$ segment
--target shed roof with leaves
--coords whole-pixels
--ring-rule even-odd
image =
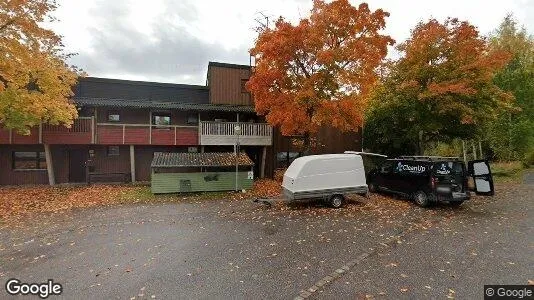
[[[155,152],[151,167],[154,168],[190,167],[222,167],[235,166],[236,162],[236,156],[233,152],[210,153],[179,153]],[[242,166],[251,166],[255,164],[253,162],[246,153],[240,153],[238,157],[238,164]]]

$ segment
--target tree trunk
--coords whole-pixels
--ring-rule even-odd
[[[306,156],[310,154],[311,152],[311,140],[310,135],[309,133],[305,133],[303,137],[303,156]]]
[[[424,135],[423,131],[419,131],[419,138],[418,153],[419,151],[418,155],[424,155],[424,150],[423,133]]]

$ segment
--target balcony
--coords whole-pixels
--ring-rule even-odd
[[[198,126],[191,126],[173,125],[159,126],[147,124],[130,124],[108,123],[97,123],[96,144],[119,145],[119,144],[136,145],[198,145]]]
[[[89,144],[94,142],[93,136],[94,136],[94,117],[80,117],[75,119],[71,127],[69,128],[59,125],[53,125],[43,124],[41,127],[41,133],[39,139],[39,143],[50,144]]]
[[[240,145],[254,145],[267,146],[272,145],[272,133],[273,131],[271,126],[265,123],[249,123],[227,122],[200,121],[200,145],[234,145],[236,142],[235,126],[239,125],[241,129],[239,136],[239,141]]]
[[[60,125],[55,125],[43,124],[39,126],[31,128],[29,135],[22,135],[18,134],[12,130],[0,129],[0,144],[81,144],[88,144],[93,143],[94,129],[94,119],[91,117],[81,117],[74,120],[74,121],[70,128]]]

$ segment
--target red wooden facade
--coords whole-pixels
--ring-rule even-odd
[[[45,145],[49,145],[55,183],[82,182],[86,181],[86,165],[91,165],[92,173],[122,173],[128,175],[135,173],[131,180],[150,181],[150,166],[154,152],[184,152],[191,151],[222,152],[233,151],[233,128],[238,123],[265,123],[264,118],[253,113],[253,98],[243,87],[253,70],[248,66],[219,63],[209,63],[207,86],[195,86],[85,77],[81,79],[74,89],[74,100],[79,107],[79,116],[70,128],[58,125],[43,124],[32,128],[29,135],[21,135],[11,130],[0,128],[0,185],[35,184],[48,184],[48,169],[33,170],[16,168],[15,164],[20,162],[16,152],[44,152]],[[257,130],[261,126],[249,126],[241,124],[242,149],[255,161],[254,172],[258,176],[261,164],[267,176],[272,176],[275,169],[283,166],[278,160],[279,154],[297,151],[291,144],[289,138],[282,137],[279,132],[269,127],[270,139],[266,142],[257,142],[266,134]],[[360,149],[360,137],[359,133],[343,134],[328,127],[319,131],[317,153],[333,153]],[[225,133],[201,132],[198,125],[207,123],[203,120],[232,129]],[[206,135],[220,135],[213,137],[211,144],[206,140]],[[231,139],[232,143],[224,143],[220,139]],[[246,145],[247,137],[251,142]]]

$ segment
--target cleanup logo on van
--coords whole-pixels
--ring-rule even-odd
[[[425,166],[418,165],[414,166],[408,165],[404,165],[400,162],[398,162],[397,168],[397,172],[406,171],[408,171],[414,173],[421,173],[425,172],[426,169]]]
[[[440,167],[436,171],[437,174],[444,175],[450,174],[451,172],[450,167],[449,169],[445,163],[442,163]]]

